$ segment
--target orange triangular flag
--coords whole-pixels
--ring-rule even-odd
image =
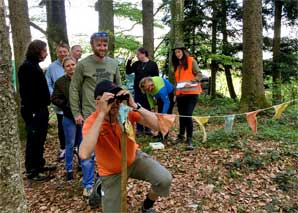
[[[176,115],[174,114],[157,114],[160,130],[160,131],[164,137],[168,132],[169,132],[169,130],[175,121]]]
[[[210,117],[209,116],[203,117],[195,117],[197,116],[193,117],[196,122],[198,123],[200,127],[203,132],[203,142],[206,142],[207,140],[207,133],[205,129],[204,124],[208,122]]]
[[[273,119],[280,119],[282,112],[287,108],[288,104],[289,103],[285,103],[281,104],[273,106],[275,110],[275,116],[274,114]]]
[[[256,135],[257,131],[257,120],[256,116],[259,111],[255,111],[251,112],[245,113],[246,114],[246,118],[249,125],[252,130]]]

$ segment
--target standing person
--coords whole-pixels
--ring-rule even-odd
[[[93,54],[86,57],[78,62],[75,73],[72,79],[70,86],[70,104],[73,116],[74,116],[76,124],[82,125],[84,121],[96,108],[94,98],[94,90],[97,83],[105,79],[113,82],[118,85],[121,85],[120,73],[118,67],[117,61],[107,56],[108,48],[108,33],[104,32],[95,32],[91,37],[90,42],[93,52]],[[83,163],[89,164],[88,171],[84,171],[84,167],[82,166],[84,176],[86,175],[87,177],[83,179],[83,184],[84,188],[83,195],[88,198],[91,197],[92,189],[94,182],[94,155],[89,158],[90,159],[84,161]],[[98,181],[95,185],[100,182]]]
[[[50,96],[46,80],[44,76],[43,71],[39,66],[39,62],[44,61],[48,54],[47,55],[46,43],[40,40],[34,40],[29,45],[26,54],[26,58],[22,65],[19,68],[18,74],[19,84],[19,91],[21,99],[21,114],[25,122],[27,135],[25,159],[26,176],[30,179],[40,181],[38,180],[43,180],[48,177],[44,172],[47,170],[54,170],[56,167],[45,167],[45,160],[43,156],[44,152],[44,144],[46,140],[49,116],[48,108],[47,108],[50,103]]]
[[[68,45],[64,43],[59,43],[56,48],[56,52],[58,59],[51,63],[47,69],[46,73],[46,77],[50,94],[52,97],[55,81],[64,75],[64,69],[62,65],[62,62],[65,57],[69,55],[69,47]],[[56,114],[58,123],[58,135],[60,143],[60,147],[59,160],[63,160],[65,156],[65,139],[62,122],[63,118],[63,111],[59,108],[54,106],[54,110]]]
[[[137,49],[136,55],[138,60],[132,64],[132,58],[131,58],[127,61],[126,70],[126,74],[130,74],[134,73],[135,74],[134,85],[134,90],[135,94],[134,95],[135,101],[141,104],[144,108],[149,109],[150,109],[150,106],[147,99],[146,95],[143,94],[140,89],[139,86],[140,81],[145,77],[152,76],[159,76],[159,72],[157,64],[153,61],[148,58],[149,57],[149,53],[148,52],[145,48],[142,47]],[[141,134],[144,130],[143,126],[139,124],[137,124],[137,134]],[[145,133],[150,134],[150,129],[146,128],[145,129]]]
[[[71,48],[71,57],[73,57],[76,61],[77,62],[78,62],[82,55],[82,49],[80,45],[73,45]]]
[[[65,160],[66,176],[66,180],[68,181],[73,179],[73,152],[74,146],[79,147],[82,139],[82,126],[75,123],[70,107],[69,100],[69,88],[71,80],[75,70],[76,63],[76,59],[68,56],[63,59],[62,65],[63,65],[65,71],[65,75],[60,78],[55,82],[53,94],[51,98],[53,104],[57,106],[63,110],[63,121],[62,121],[65,138],[66,145]],[[80,159],[79,162],[80,165]]]
[[[174,67],[176,86],[176,98],[179,115],[186,116],[190,117],[179,117],[179,133],[175,143],[179,143],[184,141],[185,137],[185,129],[187,137],[186,141],[187,145],[187,150],[193,150],[192,138],[193,132],[193,122],[191,117],[194,109],[198,100],[198,96],[202,91],[200,84],[200,80],[202,79],[202,74],[199,70],[197,63],[194,58],[188,55],[186,49],[182,43],[177,43],[173,49],[172,62]]]
[[[125,99],[126,104],[134,109],[128,113],[128,119],[132,124],[138,122],[153,129],[159,130],[158,120],[155,114],[143,108],[140,104],[136,104],[128,91],[122,89],[114,84],[110,81],[102,81],[96,87],[94,94],[96,101],[97,108],[85,122],[83,128],[83,140],[79,152],[81,159],[87,159],[95,149],[96,155],[96,160],[99,174],[102,176],[102,200],[103,212],[120,212],[121,198],[121,149],[119,149],[122,136],[121,128],[118,117],[119,108],[124,107],[121,100]],[[133,178],[146,181],[151,183],[151,189],[143,203],[142,208],[142,212],[155,212],[153,206],[159,196],[169,196],[170,188],[172,177],[168,170],[139,149],[138,144],[130,137],[126,136],[127,144],[127,176]],[[115,99],[115,96],[118,97],[122,96],[123,98]]]

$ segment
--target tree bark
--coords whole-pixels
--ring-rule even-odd
[[[265,93],[263,81],[263,72],[262,49],[262,0],[243,0],[243,64],[242,93],[240,102],[240,106],[242,111],[247,111],[256,110],[256,109],[269,106],[265,96]]]
[[[218,25],[217,16],[217,12],[218,14],[217,7],[217,2],[214,0],[212,4],[212,11],[213,9],[212,17],[212,35],[211,48],[211,52],[214,56],[216,53],[216,44],[217,36],[216,38],[217,30],[217,23]],[[211,65],[211,89],[210,94],[212,99],[214,99],[216,96],[216,81],[217,65],[216,61],[213,59],[212,58]]]
[[[9,41],[8,28],[5,21],[5,9],[4,0],[0,0],[0,118],[0,142],[0,190],[2,195],[0,201],[0,208],[2,212],[18,212],[22,213],[28,211],[26,202],[22,176],[21,171],[21,147],[18,133],[17,116],[15,96],[14,88],[12,82],[11,52]]]
[[[108,48],[109,50],[109,54],[112,58],[114,55],[115,44],[114,39],[114,15],[113,4],[113,0],[98,0],[98,4],[99,22],[99,28],[98,26],[99,31],[104,31],[109,33],[109,44]]]
[[[9,0],[9,15],[12,32],[12,36],[14,52],[15,66],[16,71],[24,60],[27,47],[31,40],[30,23],[28,11],[28,7],[27,0]],[[21,119],[20,110],[18,110],[18,123],[20,136],[21,140],[25,138],[25,125],[22,118]],[[19,107],[20,105],[20,98],[17,93],[17,101]],[[16,82],[18,92],[19,90],[19,84],[17,79]]]
[[[184,19],[184,0],[176,0],[170,2],[171,20],[170,42],[169,61],[170,66],[169,67],[169,79],[173,84],[174,80],[174,76],[173,67],[170,65],[172,64],[171,61],[172,49],[174,46],[176,42],[182,42],[184,41],[183,28],[182,23]]]
[[[281,24],[282,10],[283,2],[280,0],[275,0],[274,3],[275,8],[274,21],[274,28],[273,49],[273,58],[272,73],[273,87],[272,94],[273,104],[277,104],[281,102],[281,72],[278,66],[278,65],[280,61],[280,50],[281,30]]]
[[[227,11],[226,0],[222,0],[221,4],[222,8],[222,26],[223,44],[222,51],[224,55],[230,56],[232,54],[230,54],[228,49],[229,45],[228,41],[227,24]],[[231,71],[231,66],[229,65],[224,65],[225,74],[228,88],[229,92],[231,98],[235,100],[237,97],[236,93],[235,92],[233,83],[232,78]]]
[[[58,0],[60,1],[52,0],[44,0],[46,1],[47,23],[47,28],[48,42],[50,51],[50,55],[53,62],[57,57],[56,52],[56,46],[61,42],[68,44],[69,44],[67,33],[67,28],[65,10],[65,0]]]
[[[154,21],[153,14],[153,0],[142,0],[142,14],[143,34],[143,47],[148,50],[149,54],[149,58],[154,59],[154,24],[153,26]]]

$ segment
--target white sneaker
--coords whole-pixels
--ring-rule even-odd
[[[92,188],[89,189],[85,188],[84,187],[83,193],[83,197],[88,198],[90,197],[88,196],[90,196],[92,192]]]
[[[60,149],[59,158],[59,160],[63,160],[65,157],[65,149]]]

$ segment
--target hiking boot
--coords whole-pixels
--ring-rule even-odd
[[[175,140],[173,142],[174,145],[179,143],[183,143],[185,139],[185,137],[184,136],[179,134]]]
[[[48,178],[49,176],[47,174],[40,172],[36,174],[27,174],[27,178],[30,180],[37,181],[42,181]]]
[[[43,173],[45,171],[51,171],[49,172],[54,171],[57,169],[57,166],[53,165],[47,165],[49,166],[44,166],[42,169]]]
[[[142,213],[156,213],[156,210],[152,207],[148,209],[145,209],[143,205],[142,207]]]
[[[87,199],[89,198],[92,192],[92,188],[86,189],[88,188],[84,188],[83,193],[83,197]]]
[[[186,150],[193,150],[194,148],[192,142],[192,138],[190,137],[188,137],[186,141],[187,145]]]
[[[73,180],[73,172],[67,172],[66,176],[66,180],[69,181]]]
[[[64,159],[65,157],[65,149],[60,149],[60,152],[58,158],[60,161]]]
[[[102,184],[101,178],[97,178],[97,179],[94,185],[91,193],[89,197],[89,201],[88,202],[91,207],[92,208],[96,208],[100,206],[101,202],[102,195],[101,194],[101,182]]]

